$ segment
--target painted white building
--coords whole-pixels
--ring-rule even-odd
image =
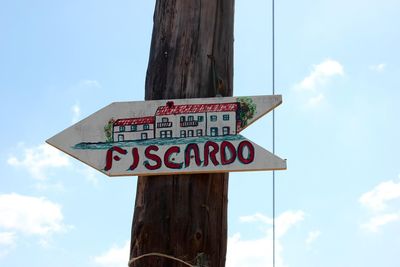
[[[154,139],[154,116],[148,116],[150,117],[135,118],[131,118],[119,119],[114,122],[113,127],[113,138],[114,142],[129,141],[135,140],[139,140]]]
[[[170,100],[166,105],[158,108],[155,114],[155,138],[168,138],[191,137],[212,136],[237,135],[237,112],[239,104],[235,103],[209,104],[198,104],[176,105]]]
[[[174,105],[173,101],[168,101],[165,106],[158,107],[154,116],[138,118],[132,118],[118,119],[113,125],[113,137],[115,142],[120,141],[124,141],[143,140],[157,138],[181,138],[192,137],[217,136],[236,135],[239,123],[237,115],[239,103],[201,104],[196,104]]]

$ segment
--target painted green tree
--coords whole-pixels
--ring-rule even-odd
[[[104,127],[104,131],[106,139],[106,142],[111,142],[115,141],[113,139],[113,125],[115,121],[113,118],[111,118]]]
[[[248,97],[241,97],[237,98],[237,100],[239,103],[239,116],[241,123],[241,128],[243,128],[247,126],[250,119],[252,119],[256,111],[256,104],[254,103],[252,98]]]

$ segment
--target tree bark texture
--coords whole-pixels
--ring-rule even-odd
[[[145,88],[145,100],[203,97],[233,96],[233,44],[234,0],[156,0],[153,31]],[[132,228],[130,259],[152,252],[167,254],[198,266],[225,267],[227,237],[227,208],[228,174],[198,174],[196,175],[182,175],[139,177]],[[164,266],[183,266],[182,264],[166,258],[153,256],[143,258],[132,263],[131,266],[159,267]]]

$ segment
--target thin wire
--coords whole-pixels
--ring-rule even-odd
[[[129,261],[128,266],[131,266],[131,264],[145,257],[155,256],[167,258],[173,260],[174,260],[183,264],[190,267],[197,267],[194,265],[192,265],[180,259],[176,258],[172,256],[161,253],[149,253],[147,254],[146,254],[133,258]]]
[[[272,0],[272,94],[275,95],[275,2],[276,1]],[[275,267],[275,233],[275,209],[276,205],[275,196],[275,172],[273,169],[272,186],[272,192],[273,212],[272,210],[273,216],[273,267]],[[274,155],[275,153],[275,110],[273,110],[272,113],[272,147],[273,145],[272,151]]]

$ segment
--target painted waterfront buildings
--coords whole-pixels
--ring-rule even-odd
[[[190,137],[217,136],[236,135],[240,124],[238,117],[238,113],[239,103],[195,104],[175,105],[173,101],[168,101],[165,106],[158,107],[154,116],[143,117],[139,118],[131,118],[117,119],[113,125],[113,141],[126,141],[143,140],[157,138],[185,138]]]
[[[138,140],[143,140],[150,139],[154,138],[154,119],[153,115],[148,117],[136,118],[131,118],[119,119],[114,122],[113,127],[113,140],[119,142],[123,141]]]

